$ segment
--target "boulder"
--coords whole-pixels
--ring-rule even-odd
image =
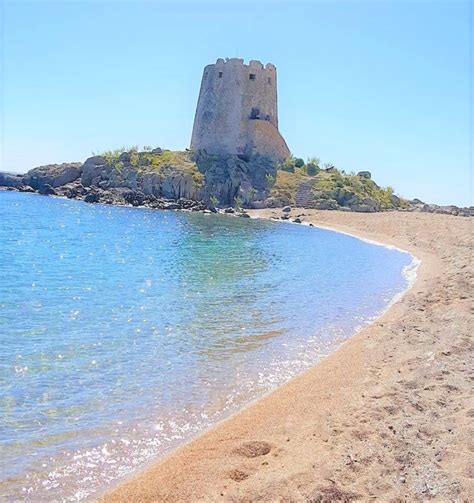
[[[235,213],[235,209],[231,207],[229,207],[224,210],[224,213],[231,214]]]
[[[357,176],[364,178],[371,179],[371,172],[367,171],[361,171],[357,173]]]
[[[176,210],[180,209],[180,205],[176,203],[170,202],[168,202],[164,204],[163,209],[170,210]],[[211,213],[210,210],[206,210],[210,213]]]
[[[314,208],[320,210],[335,210],[339,209],[339,205],[335,199],[328,199],[324,200],[319,200],[319,201],[315,203]]]
[[[64,163],[62,164],[53,164],[41,166],[30,170],[23,178],[23,182],[25,185],[29,185],[34,189],[40,192],[44,186],[48,185],[53,188],[59,187],[76,180],[81,177],[82,171],[82,163]]]
[[[33,188],[28,185],[22,185],[18,187],[18,191],[20,192],[24,192],[33,193],[36,191]]]
[[[264,200],[257,200],[259,201],[254,201],[251,203],[251,207],[254,209],[265,209],[267,206],[267,202]]]
[[[54,189],[51,185],[47,184],[41,184],[38,189],[38,193],[42,194],[43,195],[56,195],[56,193]]]
[[[162,177],[158,173],[154,172],[147,172],[142,175],[141,186],[143,193],[147,195],[153,195],[159,197],[162,193],[161,189],[162,185]]]
[[[84,201],[88,203],[95,203],[99,202],[99,194],[96,192],[90,192],[84,197]]]
[[[340,206],[349,206],[352,204],[358,203],[359,199],[357,195],[353,192],[346,189],[337,189],[339,190],[335,191],[334,198]]]
[[[280,196],[278,197],[270,196],[272,197],[268,197],[265,201],[267,209],[268,208],[280,208],[289,204],[289,202],[290,202],[288,198],[284,196]]]
[[[193,199],[196,197],[196,191],[194,185],[193,177],[190,175],[180,173],[173,170],[170,173],[163,176],[161,188],[161,193],[163,197],[170,199],[178,199],[182,198]]]
[[[370,198],[365,198],[362,200],[362,204],[370,207],[373,208],[374,211],[380,211],[381,208],[379,203],[374,199]]]
[[[105,158],[101,156],[94,156],[87,159],[82,168],[82,173],[81,180],[82,184],[86,187],[96,185],[101,181],[107,179],[109,175],[112,170],[112,168],[107,162]]]
[[[359,204],[355,204],[350,207],[351,210],[356,212],[371,213],[376,211],[373,207],[362,203],[357,203]]]
[[[291,208],[290,206],[286,206],[282,208],[282,212],[287,213],[291,212]]]
[[[401,199],[397,196],[393,194],[390,197],[391,204],[395,207],[399,207],[401,204]]]
[[[136,207],[141,206],[144,204],[145,200],[145,194],[142,193],[144,192],[132,190],[129,190],[123,193],[123,197],[126,203]]]
[[[101,174],[101,182],[97,183],[100,186],[112,188],[117,188],[121,187],[133,190],[141,190],[141,176],[138,170],[134,167],[128,164],[119,169],[118,168],[114,168],[109,171],[103,172]]]
[[[76,198],[83,197],[86,193],[85,189],[82,185],[79,180],[66,184],[56,189],[56,194],[62,196],[73,199]]]
[[[11,187],[20,188],[23,184],[23,175],[11,173],[4,172],[0,172],[0,186]]]

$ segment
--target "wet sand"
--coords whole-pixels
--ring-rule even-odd
[[[103,502],[190,501],[350,501],[354,500],[401,501],[409,500],[474,501],[474,459],[473,341],[473,261],[474,219],[441,215],[399,212],[364,214],[295,209],[291,214],[292,218],[302,214],[301,220],[344,231],[408,250],[421,260],[414,286],[379,319],[342,345],[337,351],[306,372],[189,443],[103,497]],[[253,210],[251,216],[264,217],[281,216],[281,210]]]

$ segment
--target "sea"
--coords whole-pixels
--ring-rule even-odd
[[[0,501],[79,501],[93,498],[200,433],[317,363],[366,325],[382,314],[412,283],[415,261],[409,253],[326,229],[282,222],[220,215],[111,206],[17,192],[0,192]]]

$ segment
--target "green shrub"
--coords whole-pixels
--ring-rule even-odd
[[[294,156],[290,155],[291,156],[287,158],[283,161],[278,164],[277,169],[292,173],[296,172],[295,171],[295,160]]]
[[[234,208],[236,209],[240,209],[242,206],[243,201],[242,200],[239,196],[235,196],[234,199]]]
[[[295,158],[294,161],[294,166],[298,168],[300,168],[304,166],[304,160],[300,158]]]
[[[269,185],[273,185],[275,182],[275,177],[269,173],[268,172],[265,176],[265,178],[267,182]]]
[[[139,156],[137,152],[133,151],[132,150],[130,157],[130,164],[135,167],[137,167],[139,163]]]
[[[308,162],[306,165],[306,171],[307,175],[311,176],[315,176],[320,170],[319,166],[316,164],[312,162]]]

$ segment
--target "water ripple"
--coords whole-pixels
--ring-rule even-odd
[[[225,217],[102,206],[27,194],[1,192],[0,197],[0,465],[0,499],[77,501],[91,496],[219,420],[315,363],[377,314],[407,285],[401,271],[410,263],[410,256],[336,233],[307,227]]]

